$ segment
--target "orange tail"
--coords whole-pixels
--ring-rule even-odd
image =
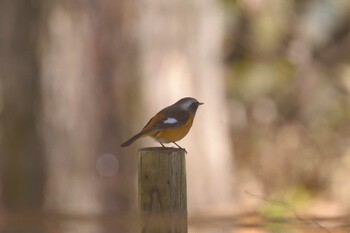
[[[135,135],[123,143],[122,142],[121,147],[126,147],[130,145],[138,139],[144,136],[146,136],[144,131],[141,131],[141,132]]]

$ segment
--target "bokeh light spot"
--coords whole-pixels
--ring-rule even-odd
[[[96,168],[99,174],[103,176],[108,177],[115,175],[119,168],[119,162],[117,158],[113,155],[108,153],[106,153],[99,156],[96,161]]]

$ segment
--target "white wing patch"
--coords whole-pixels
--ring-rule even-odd
[[[169,117],[165,120],[164,121],[163,123],[166,124],[174,124],[178,122],[177,119]]]

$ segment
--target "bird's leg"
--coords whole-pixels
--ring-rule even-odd
[[[175,142],[171,142],[174,143],[178,148],[183,149],[183,148],[176,143]]]
[[[165,147],[160,141],[159,143],[163,146],[161,147],[165,148]]]
[[[180,149],[184,150],[186,154],[187,154],[187,153],[186,149],[183,148],[176,143],[175,142],[171,142],[173,143]]]

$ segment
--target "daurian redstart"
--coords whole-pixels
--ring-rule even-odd
[[[180,140],[187,135],[193,123],[193,122],[198,106],[204,104],[199,102],[195,99],[190,97],[186,97],[181,99],[174,104],[163,109],[159,112],[152,118],[148,122],[141,131],[122,144],[120,145],[125,148],[141,137],[150,136],[156,140],[164,147],[163,143],[174,143],[178,147],[182,149],[176,142]]]

